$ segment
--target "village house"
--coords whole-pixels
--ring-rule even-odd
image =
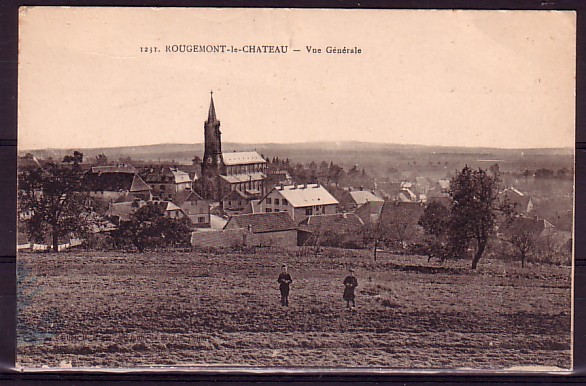
[[[156,168],[148,168],[143,174],[144,181],[150,186],[153,196],[163,200],[172,200],[176,194],[183,191],[192,189],[192,182],[193,182],[188,173],[179,170],[173,167],[160,167]]]
[[[400,192],[398,193],[397,198],[398,201],[408,203],[416,203],[419,201],[417,195],[409,188],[402,188]]]
[[[261,210],[266,213],[287,212],[297,224],[309,216],[316,215],[333,214],[337,212],[338,201],[320,184],[294,184],[292,185],[282,185],[275,187],[261,199],[259,205]]]
[[[150,204],[159,206],[163,208],[165,216],[174,219],[180,219],[187,216],[180,207],[169,201],[152,201],[146,202],[143,200],[136,200],[132,202],[116,202],[110,203],[105,215],[106,218],[110,220],[113,224],[118,225],[123,222],[130,221],[132,214],[144,206]]]
[[[222,152],[221,140],[220,123],[216,116],[213,96],[210,102],[208,117],[204,124],[204,154],[201,166],[201,178],[196,185],[196,189],[203,198],[219,202],[230,191],[237,190],[250,195],[261,195],[266,193],[267,169],[267,161],[255,151],[241,152]]]
[[[288,214],[284,212],[276,213],[264,213],[237,215],[231,217],[223,229],[226,231],[241,229],[246,230],[251,236],[243,240],[244,245],[249,246],[269,246],[292,247],[297,245],[297,227],[295,223]]]
[[[534,251],[543,256],[548,254],[553,262],[570,264],[572,248],[572,232],[557,229],[555,226],[545,219],[540,218],[536,216],[531,217],[522,215],[513,220],[510,224],[506,224],[499,229],[498,233],[500,237],[510,242],[514,237],[520,237],[521,242],[529,243]]]
[[[399,227],[406,229],[410,229],[408,233],[412,233],[411,236],[416,237],[421,230],[418,222],[426,207],[421,203],[394,201],[385,201],[382,206],[374,206],[369,202],[360,207],[354,212],[363,222],[367,226],[383,222],[396,228]]]
[[[448,194],[450,187],[450,181],[447,179],[440,179],[437,181],[438,183],[440,193]]]
[[[415,181],[414,189],[415,193],[420,194],[427,194],[431,187],[431,183],[428,178],[419,176],[415,178],[416,183]]]
[[[248,191],[244,192],[239,190],[232,190],[226,195],[222,198],[221,202],[221,206],[224,211],[229,214],[236,214],[242,212],[248,205],[252,200],[257,200],[261,197],[256,193],[252,194]]]
[[[368,225],[373,224],[377,222],[383,207],[384,203],[385,202],[381,203],[373,201],[369,201],[360,206],[353,211],[354,214],[360,218],[363,223]]]
[[[341,209],[342,208],[348,211],[351,211],[363,205],[368,202],[372,202],[377,203],[382,206],[384,200],[376,195],[372,192],[361,187],[357,190],[350,188],[342,194],[339,200]]]
[[[99,167],[94,167],[87,171],[82,178],[82,185],[85,190],[89,192],[90,197],[107,202],[113,202],[129,194],[136,198],[148,201],[151,199],[151,189],[139,175],[133,170],[126,167]]]
[[[361,233],[364,223],[359,216],[353,213],[338,213],[325,215],[310,216],[299,223],[298,234],[298,246],[319,245],[341,247],[355,247],[358,245]],[[348,244],[353,242],[353,246]]]
[[[256,200],[251,200],[247,205],[242,211],[241,214],[243,214],[262,213],[262,211],[260,205],[260,199]]]
[[[502,202],[506,199],[515,206],[515,211],[520,214],[528,214],[533,211],[534,207],[533,199],[529,196],[523,193],[514,187],[510,187],[505,189],[499,193],[499,198]]]
[[[208,228],[211,226],[210,207],[209,203],[195,192],[191,190],[185,190],[176,194],[172,201],[176,205],[188,216],[195,228]]]

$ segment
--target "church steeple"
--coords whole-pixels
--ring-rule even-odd
[[[210,124],[218,122],[217,121],[214,103],[213,98],[213,91],[209,91],[211,96],[209,110],[208,115],[208,119],[206,122],[206,124]]]
[[[211,96],[208,117],[204,124],[204,155],[201,166],[201,194],[203,198],[208,199],[219,200],[221,197],[218,177],[224,172],[226,168],[223,161],[221,146],[221,139],[220,122],[217,118],[213,98],[213,92],[210,92]]]

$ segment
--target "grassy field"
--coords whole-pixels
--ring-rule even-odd
[[[128,367],[158,365],[224,365],[410,368],[424,369],[451,368],[499,369],[533,365],[571,368],[571,268],[533,265],[525,268],[495,260],[482,260],[476,272],[469,270],[469,261],[453,262],[442,266],[418,256],[399,256],[382,254],[376,263],[366,251],[351,252],[329,251],[321,256],[295,256],[294,252],[259,251],[252,254],[157,253],[137,254],[107,253],[20,254],[19,261],[18,366]],[[342,283],[348,266],[354,266],[359,283],[356,312],[346,311],[342,298]],[[288,262],[293,279],[289,308],[280,307],[277,279],[282,262]]]

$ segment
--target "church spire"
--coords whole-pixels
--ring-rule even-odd
[[[217,122],[216,114],[214,105],[213,96],[213,91],[210,91],[210,93],[211,97],[209,110],[207,123],[213,123]]]

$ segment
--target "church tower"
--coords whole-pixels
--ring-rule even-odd
[[[203,199],[219,200],[220,190],[218,176],[225,172],[225,166],[223,160],[221,146],[221,141],[220,122],[217,118],[213,98],[213,92],[211,92],[211,98],[207,121],[204,124],[204,155],[201,166],[202,181],[201,182],[201,191]]]

